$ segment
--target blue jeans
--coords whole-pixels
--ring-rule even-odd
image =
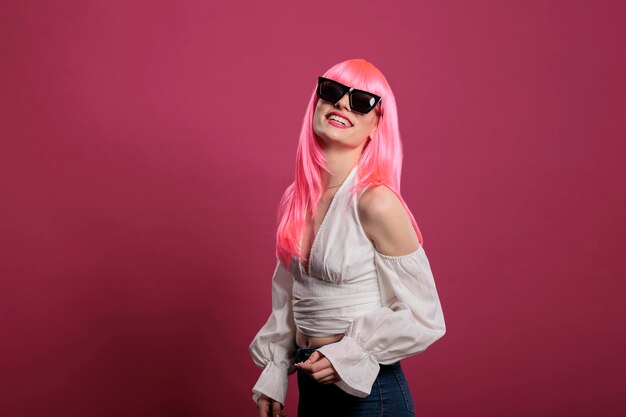
[[[298,411],[297,417],[414,417],[414,405],[410,391],[399,361],[390,365],[380,365],[380,370],[369,395],[364,398],[357,397],[347,393],[334,384],[323,384],[315,381],[307,372],[297,369],[297,377],[299,394]],[[296,362],[304,361],[320,346],[309,348],[301,348],[296,344]]]

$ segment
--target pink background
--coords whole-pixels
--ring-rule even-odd
[[[306,103],[317,76],[339,61],[362,56],[383,70],[396,94],[405,153],[402,192],[420,226],[442,302],[448,334],[422,354],[402,361],[419,416],[625,416],[626,340],[624,321],[626,203],[624,158],[626,149],[626,8],[621,1],[457,1],[315,2],[294,7],[294,2],[80,1],[4,1],[0,7],[0,129],[0,415],[5,416],[256,416],[250,390],[260,373],[247,353],[248,345],[270,312],[270,280],[274,265],[274,236],[278,198],[294,176],[295,150]],[[293,374],[285,412],[296,417],[297,385]]]

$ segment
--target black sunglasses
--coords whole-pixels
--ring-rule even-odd
[[[319,76],[318,81],[317,94],[319,98],[328,102],[335,104],[347,93],[349,94],[349,102],[351,110],[364,114],[369,113],[382,99],[381,97],[372,93],[346,86],[334,80]]]

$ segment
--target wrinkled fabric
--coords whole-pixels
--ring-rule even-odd
[[[288,374],[295,372],[294,360],[295,354],[295,334],[296,330],[291,308],[291,293],[293,282],[293,275],[285,269],[278,259],[272,279],[272,311],[267,321],[257,334],[249,346],[249,352],[255,364],[264,369],[252,390],[253,394],[252,400],[256,403],[262,393],[284,405],[288,387]]]
[[[377,273],[374,262],[372,243],[363,232],[359,220],[356,199],[351,191],[356,179],[356,166],[349,173],[334,195],[312,243],[309,257],[311,262],[307,271],[297,258],[292,258],[291,271],[294,275],[293,296],[292,304],[295,323],[298,330],[307,336],[320,337],[343,333],[353,320],[382,306]]]
[[[390,364],[421,352],[445,334],[445,323],[433,276],[424,250],[422,246],[409,255],[395,257],[387,256],[375,251],[376,265],[380,281],[382,298],[384,306],[353,321],[340,341],[322,347],[318,349],[333,365],[342,380],[336,383],[342,390],[359,397],[366,397],[370,392],[379,370],[379,364]]]
[[[337,334],[345,334],[340,341],[322,346],[318,350],[328,358],[341,378],[336,384],[341,390],[358,397],[368,396],[380,370],[380,364],[391,364],[423,351],[445,334],[445,322],[429,261],[422,246],[412,253],[401,256],[386,255],[377,251],[362,229],[357,210],[358,197],[351,193],[352,186],[356,181],[356,165],[350,172],[335,194],[313,240],[308,270],[294,257],[289,271],[278,261],[272,280],[272,313],[250,345],[249,350],[255,363],[264,369],[253,389],[253,402],[263,393],[284,405],[288,384],[288,374],[294,372],[295,340],[296,328],[308,336],[322,337]]]

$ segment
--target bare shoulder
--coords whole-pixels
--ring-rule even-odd
[[[398,214],[400,208],[404,210],[399,199],[391,189],[384,185],[377,185],[366,189],[359,201],[359,213],[364,217],[373,217],[380,220],[380,217],[384,218],[394,214]]]
[[[392,256],[402,256],[419,249],[419,241],[408,214],[399,198],[391,189],[384,185],[369,187],[363,194],[358,203],[358,213],[364,232],[373,243],[376,249],[381,253]]]

